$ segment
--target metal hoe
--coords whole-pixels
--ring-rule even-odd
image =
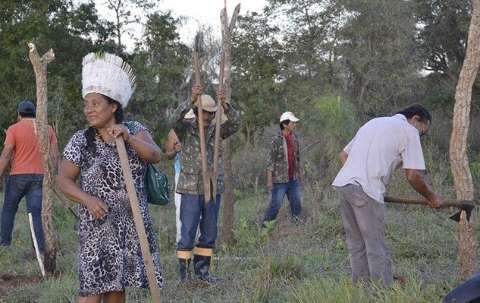
[[[475,207],[474,205],[474,201],[459,201],[455,202],[446,202],[440,207],[443,208],[454,207],[460,209],[460,211],[449,217],[449,218],[459,223],[460,219],[460,215],[462,211],[466,211],[467,219],[469,221],[472,212]],[[405,199],[393,197],[385,196],[384,199],[385,202],[392,203],[404,204],[419,205],[429,206],[429,204],[424,200]]]

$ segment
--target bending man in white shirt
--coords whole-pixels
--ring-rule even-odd
[[[353,138],[340,154],[340,159],[343,165],[332,185],[341,195],[341,211],[352,272],[352,278],[354,282],[365,281],[380,281],[386,286],[390,286],[393,282],[393,277],[390,256],[385,244],[384,201],[384,195],[393,171],[401,165],[404,169],[407,180],[414,189],[424,197],[432,208],[438,208],[443,203],[443,199],[431,189],[425,180],[425,166],[420,137],[426,134],[431,122],[431,115],[425,108],[419,105],[413,105],[390,117],[383,117],[372,119],[361,127]]]

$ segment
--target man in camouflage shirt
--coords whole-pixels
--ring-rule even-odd
[[[209,275],[210,262],[217,235],[217,222],[221,197],[224,190],[224,176],[221,144],[219,147],[218,172],[216,195],[212,201],[205,201],[202,175],[199,130],[197,121],[198,117],[198,110],[195,102],[199,96],[202,103],[207,162],[209,170],[213,170],[215,131],[215,125],[214,121],[217,104],[209,95],[202,95],[202,87],[197,85],[192,88],[192,104],[184,104],[178,108],[174,117],[177,121],[175,125],[175,131],[182,143],[182,165],[176,191],[182,195],[180,206],[181,235],[177,245],[177,257],[179,261],[180,281],[188,280],[189,272],[189,265],[193,253],[194,270],[197,277],[202,280],[210,283],[216,280]],[[225,101],[224,93],[219,93],[218,99],[223,107],[226,119],[222,125],[220,133],[221,139],[226,139],[232,135],[239,129],[240,119],[238,111]],[[191,106],[194,110],[196,118],[194,121],[188,121],[182,118]],[[200,236],[195,246],[195,238],[198,226],[200,226]]]
[[[272,195],[270,204],[265,213],[262,226],[265,226],[265,222],[275,220],[286,194],[290,203],[291,213],[294,221],[298,223],[301,210],[300,177],[302,176],[300,162],[300,154],[299,143],[294,133],[295,126],[299,119],[295,117],[293,113],[289,112],[284,112],[280,118],[280,126],[281,132],[273,138],[267,162],[267,186]]]

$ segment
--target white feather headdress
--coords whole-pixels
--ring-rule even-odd
[[[83,99],[88,93],[96,92],[105,95],[119,102],[124,109],[127,105],[135,89],[135,76],[131,67],[119,57],[115,55],[107,53],[89,53],[83,58],[82,67],[82,95]]]

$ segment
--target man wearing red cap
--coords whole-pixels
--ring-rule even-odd
[[[302,173],[300,162],[300,154],[299,143],[294,133],[294,130],[299,119],[291,112],[284,112],[280,118],[280,126],[281,132],[273,138],[267,162],[267,186],[272,196],[270,204],[265,213],[262,226],[265,226],[265,222],[275,220],[282,203],[285,195],[287,195],[290,205],[292,217],[295,222],[299,222],[299,216],[301,212],[301,203],[300,184]]]
[[[35,116],[35,105],[30,101],[26,100],[19,103],[17,108],[18,118],[18,122],[9,127],[6,133],[6,137],[3,150],[0,157],[0,176],[3,174],[8,164],[11,163],[11,168],[6,185],[4,203],[2,210],[1,220],[0,241],[0,246],[9,246],[11,243],[12,233],[15,217],[20,200],[26,196],[27,208],[28,212],[32,213],[35,235],[38,244],[39,250],[43,252],[44,248],[44,241],[42,224],[41,220],[42,198],[42,189],[44,169],[38,141],[36,133]],[[58,152],[57,145],[57,139],[52,127],[49,128],[49,135],[52,155],[56,164],[56,156]]]

